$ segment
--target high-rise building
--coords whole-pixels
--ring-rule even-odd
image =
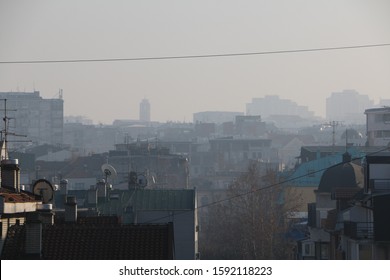
[[[12,143],[12,141],[25,140],[31,141],[35,144],[44,144],[59,145],[63,144],[63,100],[61,94],[59,98],[49,99],[45,99],[41,97],[39,91],[35,91],[33,92],[0,92],[0,106],[4,109],[6,105],[7,113],[7,117],[10,118],[8,130],[18,135],[26,135],[25,139],[18,137],[14,137],[10,134],[8,138],[10,141],[10,145],[18,143],[19,142]]]
[[[326,99],[326,118],[329,120],[343,121],[348,123],[361,124],[365,123],[365,117],[364,113],[366,109],[374,107],[373,101],[369,99],[368,95],[360,95],[357,91],[353,90],[345,90],[341,92],[333,92],[331,96]]]
[[[140,104],[139,117],[140,121],[149,122],[150,122],[151,118],[151,113],[150,104],[148,100],[149,99],[143,99]]]

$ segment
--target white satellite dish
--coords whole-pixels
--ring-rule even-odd
[[[42,197],[42,202],[45,204],[51,203],[53,202],[54,194],[54,189],[51,183],[48,181],[44,179],[40,179],[36,181],[33,186],[33,192],[34,194]]]
[[[106,183],[109,176],[112,180],[116,179],[117,175],[117,173],[114,167],[106,163],[107,164],[103,164],[101,168],[102,172],[104,173],[106,178]]]

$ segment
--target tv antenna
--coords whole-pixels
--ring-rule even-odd
[[[340,125],[342,123],[339,121],[331,121],[328,123],[323,124],[323,125],[328,127],[332,127],[332,154],[334,154],[335,150],[335,135],[336,127]]]
[[[4,159],[8,159],[8,145],[9,140],[8,139],[8,135],[10,135],[20,137],[27,137],[27,135],[18,134],[11,132],[9,132],[9,120],[14,119],[9,117],[8,118],[7,112],[10,111],[17,111],[14,109],[7,109],[7,99],[0,99],[0,100],[4,101],[4,110],[3,108],[4,114],[3,120],[4,124],[4,128],[0,131],[1,135],[1,141],[5,142],[4,143],[4,147],[6,158]],[[12,142],[32,142],[29,140],[25,141],[21,140],[12,140]]]

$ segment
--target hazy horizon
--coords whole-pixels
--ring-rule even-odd
[[[239,53],[340,47],[390,43],[390,1],[380,1],[291,1],[117,1],[6,1],[0,0],[0,62],[13,61],[123,58],[156,57]],[[332,93],[351,89],[368,96],[377,103],[380,98],[390,98],[390,46],[311,52],[245,56],[158,60],[77,63],[19,64],[0,63],[0,91],[29,91],[38,90],[44,98],[57,98],[59,89],[63,89],[64,115],[82,115],[95,121],[109,124],[116,119],[138,119],[140,102],[144,97],[150,100],[152,121],[192,121],[192,113],[204,111],[236,111],[245,112],[245,105],[254,98],[273,95],[292,100],[299,105],[306,106],[318,116],[325,117],[325,101]]]

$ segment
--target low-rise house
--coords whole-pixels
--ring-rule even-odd
[[[346,154],[347,158],[342,163],[331,167],[324,172],[317,192],[316,203],[309,204],[308,226],[310,234],[307,238],[298,242],[299,258],[306,258],[305,252],[311,252],[310,258],[318,259],[390,259],[390,221],[388,215],[390,208],[390,152],[376,152],[366,156],[363,167],[351,162],[351,158]]]

